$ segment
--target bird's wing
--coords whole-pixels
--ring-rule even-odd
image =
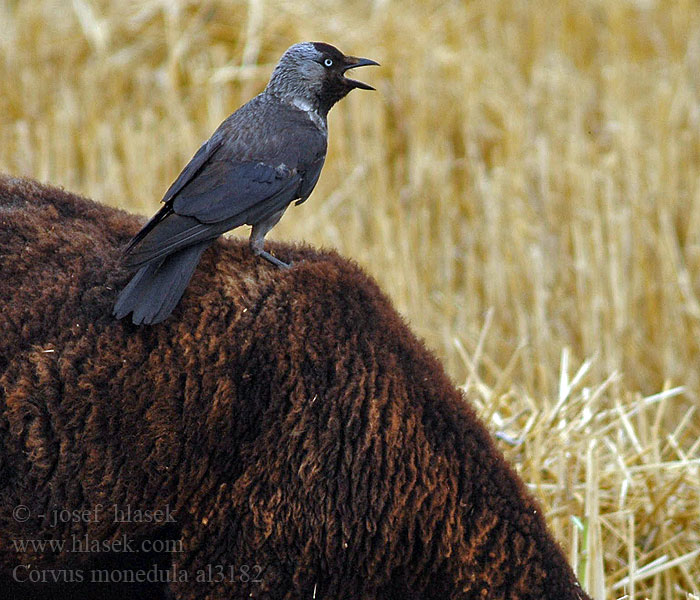
[[[197,177],[184,186],[173,199],[172,206],[175,213],[179,215],[194,217],[202,223],[212,224],[230,220],[240,215],[240,225],[249,221],[248,214],[252,208],[257,212],[270,213],[275,211],[280,203],[287,204],[296,198],[302,178],[300,174],[282,164],[274,166],[259,162],[242,162],[227,160],[212,160],[198,173]]]
[[[124,265],[134,267],[152,262],[187,246],[210,239],[243,224],[253,225],[287,206],[295,199],[308,197],[319,176],[326,150],[326,138],[303,116],[282,105],[274,105],[268,109],[276,115],[287,114],[284,127],[279,126],[280,117],[264,119],[258,115],[254,120],[247,115],[263,102],[257,97],[225,120],[209,141],[201,147],[164,196],[165,207],[139,232],[125,254]]]
[[[133,248],[139,244],[161,221],[172,213],[171,200],[184,186],[192,180],[207,162],[213,157],[224,141],[224,136],[217,130],[211,138],[201,146],[166,192],[161,202],[165,204],[144,226],[132,239],[124,250],[125,257],[132,253]]]
[[[323,153],[319,153],[316,159],[309,165],[304,174],[302,184],[299,190],[299,199],[294,205],[299,205],[306,201],[310,195],[319,179],[321,171],[325,161],[325,146]]]
[[[237,163],[214,161],[207,164],[194,179],[179,192],[167,207],[169,212],[161,219],[135,244],[131,246],[124,260],[125,266],[133,268],[158,260],[183,248],[202,241],[216,238],[226,231],[246,223],[253,224],[286,206],[297,197],[302,178],[300,174],[288,169],[275,169],[261,163]]]
[[[193,179],[204,165],[209,161],[224,142],[225,138],[218,129],[210,139],[201,146],[166,192],[162,200],[163,203],[167,203],[188,183]]]

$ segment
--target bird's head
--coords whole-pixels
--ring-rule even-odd
[[[314,110],[325,116],[333,105],[355,88],[374,90],[370,85],[346,77],[345,72],[356,67],[379,64],[373,60],[345,55],[333,46],[322,42],[304,42],[293,45],[285,52],[274,70],[267,87],[266,91],[298,106]]]

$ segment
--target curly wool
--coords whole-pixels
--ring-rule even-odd
[[[0,585],[13,586],[12,569],[23,563],[38,569],[103,563],[116,557],[16,550],[14,539],[70,539],[72,535],[111,542],[121,537],[179,539],[180,551],[158,556],[159,563],[189,574],[187,581],[170,582],[168,591],[178,600],[232,598],[576,600],[586,599],[560,549],[547,530],[539,507],[493,445],[489,434],[448,379],[438,361],[411,332],[374,282],[352,263],[334,253],[287,245],[272,245],[276,255],[295,264],[285,272],[253,257],[244,243],[223,239],[207,250],[184,297],[170,319],[155,327],[140,327],[111,318],[111,306],[129,276],[119,265],[120,249],[140,227],[135,217],[31,180],[0,178],[0,431]],[[170,510],[176,523],[115,523],[113,519],[59,523],[54,528],[38,516],[19,523],[11,513],[20,504],[37,516],[56,509],[88,509],[115,505],[143,510]],[[259,565],[261,577],[198,582],[193,574],[212,565],[240,574],[242,566]],[[146,568],[153,555],[127,557]]]

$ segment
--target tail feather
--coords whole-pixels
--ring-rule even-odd
[[[213,241],[207,240],[178,251],[160,261],[146,264],[138,271],[120,294],[112,312],[116,318],[120,319],[133,311],[132,320],[134,324],[154,324],[162,322],[170,315],[181,298],[204,251]]]

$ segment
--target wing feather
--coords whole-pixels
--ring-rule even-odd
[[[197,177],[183,188],[174,199],[172,204],[174,212],[180,215],[194,217],[203,223],[216,223],[230,219],[258,204],[264,207],[271,199],[278,199],[280,192],[289,192],[289,203],[294,199],[300,180],[296,173],[282,165],[272,166],[259,162],[213,161],[202,170]]]
[[[176,179],[167,190],[161,202],[166,203],[170,201],[179,191],[193,179],[202,168],[214,155],[224,142],[224,136],[220,130],[217,130],[210,139],[201,146]]]
[[[295,175],[287,179],[284,186],[275,188],[276,192],[264,199],[264,202],[250,203],[242,203],[237,206],[236,210],[232,210],[226,196],[218,197],[219,215],[211,222],[202,221],[199,215],[185,215],[172,212],[164,218],[136,245],[131,250],[124,260],[126,267],[134,268],[163,258],[187,246],[206,240],[213,239],[225,232],[245,223],[252,224],[286,206],[296,198],[301,179],[299,175]],[[203,214],[212,216],[212,212],[203,209]]]

